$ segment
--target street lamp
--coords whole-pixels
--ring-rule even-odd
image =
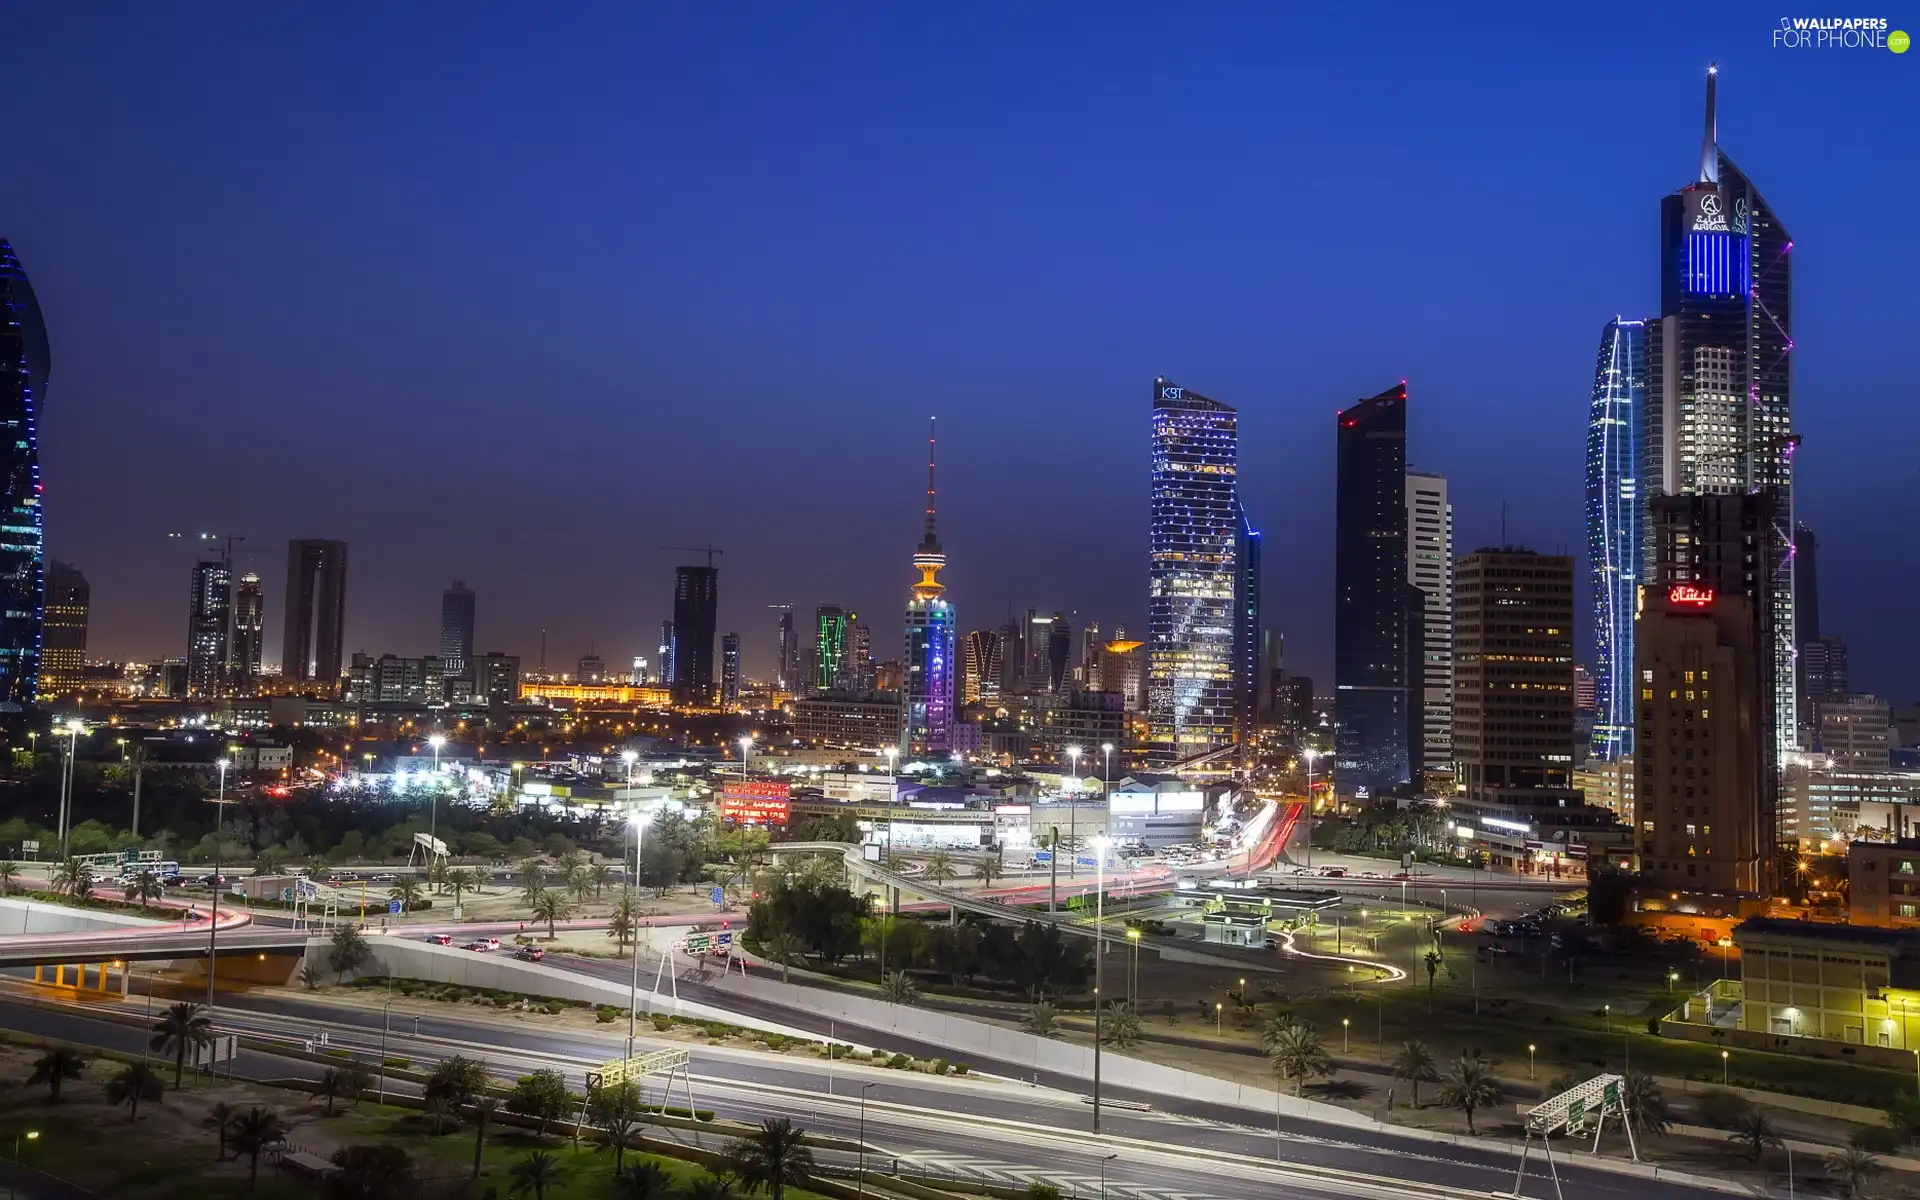
[[[1077,873],[1078,844],[1077,839],[1077,804],[1074,796],[1071,791],[1068,796],[1070,816],[1070,835],[1069,840],[1073,848],[1070,860],[1070,878]],[[1069,761],[1070,776],[1074,778],[1077,792],[1077,763],[1082,751],[1079,746],[1067,746],[1065,752]]]
[[[1729,1060],[1730,1056],[1728,1051],[1723,1049],[1720,1054],[1723,1065],[1723,1086],[1728,1085],[1729,1067]]]
[[[1527,1048],[1529,1055],[1529,1081],[1535,1079],[1535,1057],[1537,1048],[1536,1044],[1530,1043]]]
[[[1607,1032],[1611,1033],[1610,1014],[1610,1003],[1603,1004],[1603,1019]]]
[[[742,736],[738,742],[741,753],[741,779],[745,781],[748,771],[748,759],[754,739],[750,736]]]
[[[1342,1017],[1343,1037],[1343,1054],[1348,1053],[1349,1047],[1349,1035],[1350,1019]]]
[[[1677,970],[1670,970],[1667,976],[1667,980],[1669,987],[1669,993],[1672,994],[1675,984],[1680,976]]]
[[[62,729],[69,734],[69,748],[63,772],[59,811],[59,835],[62,859],[67,858],[70,829],[71,806],[77,751],[77,736],[86,730],[78,720],[70,720]]]
[[[1103,756],[1103,794],[1110,793],[1111,781],[1111,755],[1116,747],[1110,743],[1103,743],[1101,749]]]
[[[16,1137],[14,1147],[13,1164],[17,1176],[21,1163],[21,1143],[23,1138],[29,1142],[37,1140],[41,1134],[36,1130],[16,1131]],[[10,1180],[9,1187],[9,1194],[10,1200],[15,1194],[14,1184]]]
[[[1100,1161],[1099,1176],[1099,1200],[1104,1200],[1104,1193],[1106,1164],[1118,1157],[1117,1151],[1106,1156]]]
[[[216,828],[214,842],[214,864],[209,923],[209,944],[207,968],[207,1007],[210,1013],[214,1006],[215,981],[217,961],[218,904],[222,885],[221,874],[221,835],[224,811],[224,783],[231,760],[223,758],[217,761],[219,783],[216,802]]]
[[[430,823],[429,836],[437,843],[437,798],[439,787],[440,761],[440,753],[446,742],[446,737],[437,733],[429,737],[428,742],[433,751],[434,759],[434,777],[430,791]]]
[[[1142,934],[1140,929],[1131,927],[1126,930],[1126,936],[1130,944],[1131,952],[1131,962],[1129,970],[1128,997],[1128,1005],[1137,1007],[1138,1001],[1136,993],[1139,955],[1139,946]]]
[[[1322,752],[1312,749],[1304,749],[1301,754],[1306,763],[1306,818],[1307,824],[1305,842],[1305,866],[1311,868],[1311,857],[1314,815],[1313,776],[1313,763],[1317,758],[1322,756]]]
[[[877,1084],[873,1082],[862,1085],[860,1096],[858,1147],[859,1155],[857,1175],[859,1185],[858,1194],[864,1197],[864,1161],[866,1148],[864,1138],[864,1119],[867,1091]]]
[[[629,930],[634,940],[631,968],[629,1014],[629,1027],[627,1039],[627,1058],[632,1061],[634,1054],[636,1016],[641,947],[640,928],[634,927]],[[637,899],[644,829],[652,813],[642,814],[637,807],[630,820],[635,836],[635,849],[632,885],[629,889],[629,897],[635,899],[634,911],[629,914],[630,926],[637,915]]]
[[[1103,832],[1089,840],[1095,853],[1096,871],[1096,973],[1094,993],[1095,1013],[1095,1033],[1093,1091],[1093,1131],[1097,1134],[1100,1128],[1101,1084],[1102,991],[1104,956],[1104,858],[1109,845],[1109,838]]]
[[[1222,1032],[1221,1025],[1223,1010],[1223,1003],[1216,1001],[1216,1037],[1220,1036]]]

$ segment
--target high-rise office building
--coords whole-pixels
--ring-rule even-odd
[[[972,630],[965,640],[962,692],[962,704],[970,704],[985,699],[996,699],[1001,694],[1002,642],[998,630]]]
[[[714,663],[718,602],[717,568],[709,566],[681,566],[676,568],[673,615],[675,671],[673,689],[674,704],[682,706],[711,707],[716,702]]]
[[[814,672],[813,689],[819,691],[844,690],[849,624],[854,617],[838,606],[823,605],[816,608],[814,646]]]
[[[230,660],[233,612],[232,575],[230,563],[223,558],[199,561],[192,570],[187,657],[189,695],[196,697],[211,697],[221,694],[226,685]]]
[[[1574,679],[1576,713],[1593,713],[1598,707],[1598,693],[1597,682],[1592,672],[1583,665],[1576,664]]]
[[[658,654],[661,666],[660,683],[671,686],[677,678],[676,659],[676,648],[677,642],[673,621],[669,619],[662,622],[662,631]]]
[[[605,661],[596,653],[591,652],[577,660],[575,678],[577,683],[597,685],[605,683],[606,679]]]
[[[1011,618],[999,630],[999,642],[1001,667],[999,679],[1001,695],[1009,696],[1025,690],[1025,673],[1027,638],[1027,625],[1020,619]]]
[[[1804,524],[1796,524],[1794,536],[1794,571],[1796,612],[1795,616],[1796,636],[1803,642],[1822,636],[1818,582],[1818,540],[1814,530]]]
[[[77,693],[83,687],[90,611],[90,588],[84,575],[74,566],[55,560],[47,571],[38,694],[42,700]]]
[[[0,237],[0,431],[0,511],[0,630],[0,712],[17,712],[34,702],[37,693],[44,595],[44,532],[37,429],[44,408],[51,363],[47,333],[34,291],[10,243]]]
[[[1337,427],[1334,666],[1336,735],[1334,781],[1340,795],[1376,795],[1414,779],[1425,731],[1411,713],[1415,689],[1411,637],[1424,632],[1424,597],[1417,606],[1409,584],[1407,483],[1405,461],[1407,387],[1403,383],[1339,413]]]
[[[443,592],[439,632],[439,656],[448,676],[464,676],[470,672],[474,649],[476,606],[475,594],[463,581],[457,580]]]
[[[1751,597],[1694,582],[1644,588],[1635,636],[1636,729],[1634,785],[1642,878],[1649,888],[1772,895],[1777,791],[1773,769],[1771,659],[1761,654],[1757,635],[1770,625],[1754,612]],[[1759,571],[1771,583],[1771,564]]]
[[[1832,761],[1835,768],[1856,771],[1884,771],[1889,768],[1893,731],[1891,706],[1886,700],[1868,694],[1853,694],[1845,696],[1823,698],[1815,704],[1815,732],[1819,753]]]
[[[264,600],[262,582],[258,574],[248,572],[241,575],[234,593],[230,686],[235,695],[257,694],[261,675],[264,631]]]
[[[1079,659],[1074,671],[1077,686],[1085,690],[1097,690],[1096,676],[1098,671],[1101,646],[1104,642],[1098,621],[1089,621],[1081,628]]]
[[[1417,689],[1423,764],[1432,768],[1452,761],[1454,570],[1451,505],[1447,480],[1439,475],[1408,471],[1406,475],[1408,582],[1420,590],[1420,609],[1414,618],[1421,626],[1420,656],[1410,685]]]
[[[1269,627],[1261,631],[1259,656],[1256,680],[1257,693],[1255,718],[1258,728],[1272,728],[1275,724],[1285,677],[1285,641],[1283,630]]]
[[[721,663],[721,705],[726,708],[733,708],[739,704],[742,679],[741,652],[741,638],[737,632],[729,632],[722,638]]]
[[[1020,691],[1035,694],[1044,694],[1051,690],[1050,652],[1053,618],[1036,609],[1028,609],[1023,639],[1026,655]]]
[[[1508,548],[1480,550],[1460,557],[1455,570],[1456,605],[1453,752],[1460,792],[1455,805],[1483,817],[1517,821],[1555,820],[1582,803],[1571,780],[1575,745],[1573,634],[1574,612],[1573,559]]]
[[[285,625],[283,631],[282,673],[287,679],[331,688],[337,686],[341,674],[346,595],[347,543],[339,540],[294,539],[289,542]]]
[[[1242,642],[1251,573],[1244,569],[1250,532],[1238,487],[1237,410],[1161,378],[1155,381],[1152,412],[1152,471],[1150,495],[1147,705],[1151,757],[1164,765],[1233,744],[1245,703],[1245,680],[1240,676],[1250,652]]]
[[[1615,319],[1604,328],[1597,359],[1588,422],[1586,480],[1588,566],[1593,607],[1595,711],[1591,754],[1609,763],[1631,753],[1635,711],[1632,639],[1645,542],[1642,468],[1647,348],[1647,321]]]
[[[1063,612],[1055,612],[1046,627],[1045,645],[1046,649],[1044,685],[1044,691],[1050,694],[1059,694],[1066,685],[1072,645],[1072,633],[1071,624]]]
[[[802,646],[795,624],[792,604],[769,606],[779,614],[776,635],[775,685],[777,690],[788,692],[803,691],[805,687],[801,670]]]
[[[1791,400],[1791,237],[1755,187],[1718,145],[1715,100],[1717,69],[1709,67],[1698,179],[1661,200],[1661,317],[1648,325],[1643,469],[1645,502],[1650,506],[1661,496],[1758,493],[1770,498],[1772,599],[1763,607],[1771,629],[1756,647],[1769,656],[1776,757],[1796,744],[1795,603],[1792,466],[1795,447]]]
[[[1101,649],[1101,670],[1094,690],[1121,693],[1128,712],[1143,711],[1145,703],[1144,683],[1146,672],[1144,643],[1126,638],[1124,627],[1116,627],[1114,640],[1105,642]]]
[[[1838,698],[1850,694],[1849,664],[1846,642],[1839,637],[1816,637],[1802,642],[1799,662],[1809,723],[1813,723],[1811,705],[1823,700]]]
[[[520,660],[518,656],[492,651],[473,659],[474,699],[491,707],[501,707],[513,704],[519,697]]]
[[[1233,649],[1236,701],[1235,709],[1236,739],[1251,743],[1258,727],[1258,713],[1261,684],[1260,666],[1262,534],[1254,528],[1242,506],[1236,532],[1236,543]]]
[[[956,667],[956,632],[954,607],[944,598],[944,586],[937,577],[947,563],[936,529],[935,436],[930,429],[924,533],[911,561],[921,577],[913,584],[905,621],[905,651],[902,661],[902,727],[900,743],[909,756],[944,755],[951,751]]]
[[[873,641],[871,628],[865,624],[854,621],[848,626],[847,649],[843,670],[843,687],[857,692],[873,690],[876,666],[872,647]]]

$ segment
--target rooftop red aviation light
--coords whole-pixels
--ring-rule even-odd
[[[1701,587],[1694,585],[1684,584],[1673,586],[1668,593],[1669,602],[1675,604],[1686,604],[1701,607],[1705,607],[1713,602],[1715,595],[1714,589]]]

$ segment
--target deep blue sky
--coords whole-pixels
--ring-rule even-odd
[[[1917,434],[1912,267],[1920,54],[1773,50],[1773,10],[1613,4],[1441,10],[1344,6],[670,4],[584,5],[15,6],[0,87],[0,225],[32,275],[51,329],[56,363],[44,433],[50,550],[91,577],[97,654],[181,654],[189,561],[166,532],[215,528],[249,535],[269,592],[268,658],[276,658],[286,537],[341,536],[352,543],[349,645],[375,652],[431,649],[440,587],[460,575],[479,590],[482,643],[567,664],[593,641],[610,660],[650,647],[669,606],[673,543],[722,545],[723,626],[744,633],[751,670],[771,664],[770,602],[849,603],[871,619],[878,652],[893,653],[917,530],[925,418],[942,417],[943,528],[964,629],[1032,605],[1140,627],[1144,615],[1147,411],[1156,372],[1239,407],[1248,506],[1268,535],[1269,615],[1323,686],[1330,657],[1333,412],[1408,378],[1414,464],[1452,477],[1460,550],[1497,539],[1504,500],[1514,541],[1579,550],[1584,426],[1597,334],[1610,315],[1654,310],[1657,203],[1696,166],[1704,63],[1722,62],[1721,139],[1795,234],[1800,514],[1821,533],[1825,624],[1852,640],[1857,686],[1920,696]]]

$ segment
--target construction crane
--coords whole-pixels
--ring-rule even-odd
[[[707,565],[710,570],[714,565],[713,560],[715,555],[723,555],[725,551],[709,546],[704,547],[664,546],[660,548],[677,552],[703,554],[707,555]]]

